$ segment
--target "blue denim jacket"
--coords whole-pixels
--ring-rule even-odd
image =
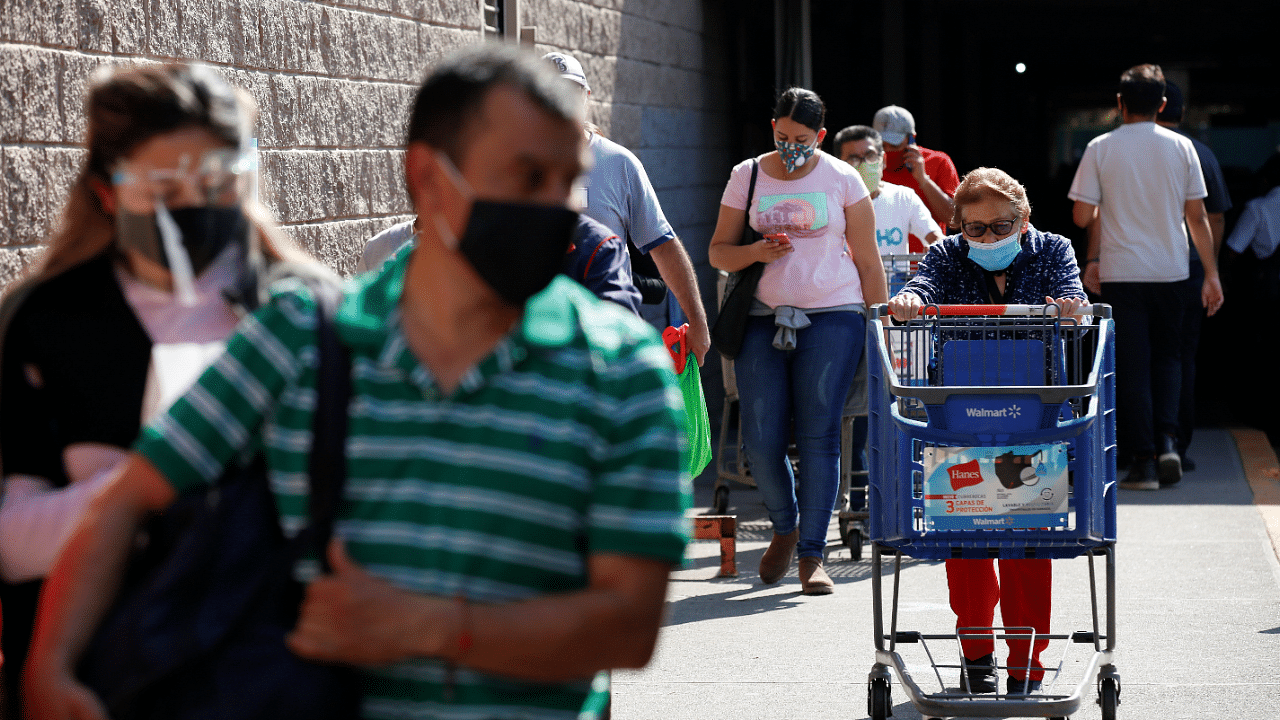
[[[1006,284],[1003,304],[1043,304],[1046,296],[1054,298],[1086,297],[1079,276],[1079,270],[1070,241],[1061,235],[1040,232],[1032,226],[1021,240],[1022,249],[1006,270]],[[968,258],[968,243],[962,234],[947,237],[931,246],[920,264],[917,274],[906,283],[903,290],[913,292],[926,303],[949,304],[986,304],[992,302],[988,289],[985,269]]]

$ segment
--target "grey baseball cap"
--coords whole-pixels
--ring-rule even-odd
[[[873,128],[881,133],[882,138],[885,143],[891,145],[899,145],[906,141],[908,135],[915,134],[914,118],[908,110],[899,106],[891,105],[880,109],[876,112],[873,122]]]

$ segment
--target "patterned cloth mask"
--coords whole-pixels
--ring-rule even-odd
[[[792,173],[797,168],[803,166],[816,150],[816,143],[812,146],[807,144],[775,140],[776,149],[784,163],[787,173]]]

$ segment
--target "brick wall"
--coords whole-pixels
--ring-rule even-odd
[[[707,263],[706,248],[715,225],[720,199],[731,166],[738,161],[727,136],[730,82],[726,67],[726,39],[722,34],[728,15],[722,2],[603,1],[594,5],[563,0],[525,1],[535,25],[539,50],[561,50],[573,53],[582,63],[592,88],[591,119],[612,139],[631,149],[643,162],[667,215],[692,257],[699,274],[705,302],[714,303],[714,272]]]
[[[66,191],[82,160],[84,86],[93,68],[106,63],[183,59],[199,60],[219,66],[230,81],[247,89],[259,103],[263,199],[287,231],[318,257],[345,273],[351,271],[366,238],[404,217],[409,210],[403,190],[400,145],[404,120],[415,88],[429,64],[453,48],[482,39],[478,0],[348,0],[342,3],[275,0],[1,0],[0,5],[0,174],[4,188],[0,209],[0,288],[17,276],[38,254],[61,210]],[[537,49],[571,51],[584,62],[594,90],[593,117],[612,137],[635,150],[648,167],[669,217],[706,274],[705,248],[731,158],[716,148],[714,127],[724,107],[717,40],[703,3],[607,0],[522,0],[523,25],[537,26]]]
[[[731,78],[727,65],[732,6],[725,2],[601,1],[595,5],[559,0],[525,0],[536,24],[538,49],[570,51],[581,61],[593,91],[589,116],[609,137],[634,151],[644,164],[666,214],[693,259],[708,315],[716,315],[715,272],[707,262],[707,248],[718,214],[720,198],[732,166],[740,160],[736,140],[729,131]],[[718,430],[724,395],[720,363],[713,351],[701,372],[714,430]]]

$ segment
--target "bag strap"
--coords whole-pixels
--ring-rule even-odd
[[[743,234],[742,240],[745,241],[747,237],[753,233],[750,224],[750,210],[753,199],[759,168],[759,159],[753,160],[753,167],[751,176],[745,213],[746,217],[746,230]],[[748,244],[744,242],[740,244]]]
[[[351,392],[351,361],[349,352],[337,336],[334,319],[343,297],[341,287],[331,283],[314,283],[312,287],[317,301],[317,336],[318,366],[316,386],[316,405],[313,417],[313,440],[309,460],[309,506],[311,546],[316,551],[322,572],[331,573],[327,550],[346,480],[346,441],[348,429],[348,409]]]

